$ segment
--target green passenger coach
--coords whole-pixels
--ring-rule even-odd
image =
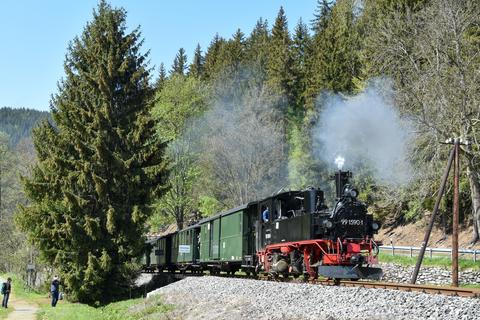
[[[181,230],[173,235],[171,248],[172,246],[172,263],[176,264],[180,270],[193,269],[200,267],[197,265],[199,258],[199,245],[198,241],[199,227],[195,225],[182,230]]]
[[[252,222],[253,218],[252,205],[247,204],[205,219],[199,222],[200,228],[200,262],[208,269],[214,272],[222,270],[234,272],[240,270],[244,257],[253,254],[253,241]]]

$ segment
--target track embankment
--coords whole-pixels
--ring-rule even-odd
[[[266,319],[375,319],[406,319],[410,320],[425,319],[475,319],[480,313],[480,302],[476,299],[436,294],[428,294],[416,291],[389,290],[384,288],[374,289],[363,287],[363,283],[356,287],[327,285],[315,285],[308,283],[302,283],[259,281],[248,279],[217,277],[213,275],[203,277],[189,277],[149,293],[149,295],[162,295],[167,303],[172,303],[178,306],[170,316],[185,319],[197,319],[201,318],[216,319],[243,319],[247,318]]]

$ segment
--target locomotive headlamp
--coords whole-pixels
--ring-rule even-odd
[[[378,223],[374,222],[371,224],[372,229],[374,230],[378,230],[379,228],[379,227]]]
[[[358,196],[358,190],[354,189],[351,189],[350,191],[350,195],[355,198]]]
[[[323,226],[329,229],[333,227],[333,223],[332,222],[328,220],[324,220],[323,222]]]

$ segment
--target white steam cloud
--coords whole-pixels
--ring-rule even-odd
[[[344,166],[355,171],[363,167],[367,168],[373,172],[374,178],[378,181],[388,185],[396,185],[408,182],[411,176],[410,164],[407,159],[410,128],[407,123],[401,119],[391,103],[388,103],[375,87],[370,86],[362,93],[356,96],[348,98],[343,98],[337,95],[329,96],[320,115],[320,123],[314,128],[313,133],[317,147],[315,151],[317,157],[329,164],[335,163],[340,170]]]

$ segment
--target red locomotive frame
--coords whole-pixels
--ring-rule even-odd
[[[328,239],[314,239],[310,240],[306,240],[290,242],[285,242],[267,245],[264,250],[257,252],[258,262],[263,265],[264,272],[270,272],[272,268],[272,255],[279,253],[286,255],[296,250],[303,254],[303,259],[305,270],[311,278],[318,278],[318,273],[315,267],[320,266],[349,266],[353,267],[356,265],[351,263],[352,257],[360,255],[366,258],[365,263],[369,265],[378,263],[377,254],[373,254],[374,250],[380,245],[371,239],[356,240],[350,239],[337,239],[336,241]],[[291,272],[291,266],[289,271]]]

